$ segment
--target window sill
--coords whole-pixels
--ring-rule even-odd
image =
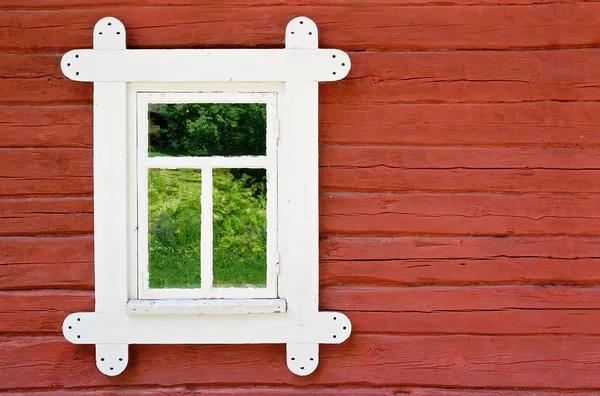
[[[196,300],[128,300],[126,307],[126,313],[130,315],[217,315],[226,314],[260,314],[279,313],[286,312],[287,307],[285,299],[200,299]]]

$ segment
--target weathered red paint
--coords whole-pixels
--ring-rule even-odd
[[[560,396],[563,391],[584,390],[580,396],[600,396],[600,53],[597,49],[600,3],[575,0],[375,0],[251,0],[196,0],[4,0],[0,6],[0,323],[0,390],[8,395],[47,394],[51,396],[114,395],[205,395],[514,396]],[[133,346],[130,367],[116,379],[103,376],[94,368],[94,347],[71,345],[61,337],[61,321],[72,311],[93,310],[92,85],[67,80],[58,67],[61,54],[73,48],[90,48],[93,23],[108,14],[122,19],[128,29],[128,45],[135,48],[282,47],[284,26],[292,16],[305,15],[318,22],[321,44],[349,51],[354,67],[346,80],[320,85],[321,308],[341,310],[351,316],[355,334],[342,346],[322,346],[319,370],[307,378],[296,377],[286,369],[281,345],[223,346]]]

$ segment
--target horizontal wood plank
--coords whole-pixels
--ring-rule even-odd
[[[76,149],[0,149],[0,195],[9,196],[20,195],[25,196],[48,195],[90,195],[92,191],[92,149]],[[14,166],[14,164],[27,164],[27,166]]]
[[[0,106],[0,127],[2,139],[0,139],[0,148],[15,147],[92,147],[92,106]]]
[[[127,389],[110,387],[102,390],[60,390],[44,391],[44,395],[53,396],[117,396],[121,395],[132,396],[194,396],[198,395],[203,396],[224,396],[228,395],[239,396],[297,396],[301,395],[320,396],[394,396],[397,388],[365,388],[337,386],[334,388],[290,388],[289,386],[277,387],[269,386],[247,387],[236,386],[235,388],[209,387],[204,386],[200,387],[183,386],[181,387],[154,387]],[[4,396],[24,396],[22,392],[10,392],[2,394]],[[588,393],[577,396],[598,396],[600,393],[596,394]],[[531,395],[534,396],[544,396],[542,395]],[[555,396],[551,394],[547,396]]]
[[[283,345],[136,345],[130,347],[130,367],[116,379],[102,375],[94,367],[94,347],[70,344],[61,337],[0,338],[0,369],[4,379],[0,384],[0,389],[49,389],[59,385],[66,388],[85,387],[90,390],[98,387],[116,385],[120,387],[145,386],[174,386],[246,384],[263,385],[269,384],[302,386],[329,385],[414,386],[455,387],[588,389],[600,388],[600,377],[596,374],[600,368],[600,337],[586,336],[408,336],[355,334],[342,345],[321,345],[321,357],[318,371],[308,377],[298,377],[289,372],[285,364]]]
[[[505,6],[441,6],[421,7],[373,6],[367,3],[351,4],[345,7],[324,5],[315,7],[280,5],[249,6],[214,4],[204,6],[150,7],[125,6],[106,8],[69,9],[59,11],[0,11],[0,36],[5,38],[0,45],[0,51],[13,53],[54,51],[59,52],[90,46],[92,29],[96,21],[108,14],[120,19],[127,27],[128,46],[149,48],[282,46],[286,22],[299,15],[305,15],[315,20],[319,28],[321,45],[325,47],[338,47],[348,50],[410,51],[419,50],[535,48],[555,48],[593,46],[597,44],[596,28],[600,22],[600,4],[578,2],[567,4],[545,4]]]
[[[91,198],[61,198],[59,199],[0,199],[0,236],[15,235],[21,236],[36,235],[54,235],[89,234],[93,232],[93,202]]]
[[[598,310],[584,310],[546,309],[542,310],[530,309],[523,310],[475,311],[468,310],[424,312],[346,312],[352,323],[353,334],[438,334],[501,335],[565,334],[600,335],[600,327],[597,322]]]
[[[473,235],[600,235],[600,195],[524,195],[502,194],[376,194],[322,193],[320,201],[320,232],[335,234],[377,234],[442,235],[454,234]]]
[[[474,258],[482,260],[506,257],[511,258],[556,258],[561,259],[600,258],[600,246],[598,238],[582,237],[573,238],[567,237],[440,237],[433,238],[423,237],[343,237],[329,236],[320,241],[320,258],[324,261],[352,260],[357,261],[423,259],[465,259]]]
[[[597,179],[600,174],[597,170],[530,170],[480,169],[410,170],[391,168],[382,165],[368,168],[321,168],[320,173],[320,186],[322,192],[340,191],[371,192],[475,192],[502,193],[600,193],[600,185],[594,185],[591,181]]]
[[[321,101],[329,103],[346,103],[383,104],[428,102],[433,103],[464,103],[527,102],[553,100],[568,101],[597,101],[600,94],[600,86],[596,82],[600,77],[600,59],[596,56],[597,50],[588,49],[557,51],[495,51],[378,53],[369,52],[351,53],[352,69],[347,79],[323,85],[321,92]]]
[[[92,292],[69,292],[62,290],[60,291],[49,291],[9,292],[0,292],[0,333],[53,334],[62,334],[62,323],[67,316],[73,312],[94,311],[94,297]]]
[[[600,288],[594,287],[585,288],[581,287],[577,288],[564,286],[520,286],[493,286],[447,287],[435,286],[413,287],[334,287],[322,288],[320,294],[321,307],[326,310],[363,311],[414,312],[463,311],[502,311],[532,309],[600,309]]]
[[[93,289],[94,274],[93,269],[93,237],[86,237],[18,238],[0,238],[0,290],[69,288],[80,289]]]
[[[511,395],[516,396],[565,396],[565,393],[557,391],[547,390],[505,389],[444,389],[422,388],[407,388],[396,391],[395,396],[401,396],[405,395],[416,396],[507,396]],[[595,396],[600,394],[598,391],[578,391],[576,396]]]
[[[600,101],[600,60],[595,49],[578,49],[555,51],[477,51],[453,52],[400,52],[390,53],[364,52],[351,52],[352,68],[348,77],[341,81],[325,84],[321,88],[320,99],[322,103],[359,104],[448,103],[500,103],[547,101]],[[59,68],[60,56],[0,55],[0,65],[6,78],[0,80],[0,104],[90,104],[92,99],[92,84],[76,82],[66,79]]]
[[[532,102],[534,103],[476,104],[386,104],[357,106],[353,104],[320,104],[320,141],[326,144],[435,146],[450,145],[512,146],[568,147],[600,146],[600,103],[584,102]]]
[[[322,286],[343,285],[378,286],[421,285],[462,285],[485,284],[528,284],[547,285],[551,284],[574,285],[587,285],[600,283],[600,258],[564,258],[510,257],[511,251],[507,250],[503,255],[489,257],[482,252],[482,256],[445,258],[433,257],[424,258],[408,257],[400,253],[397,257],[379,260],[362,257],[356,259],[349,257],[345,260],[330,260],[326,258],[320,264],[320,282]],[[532,246],[531,252],[523,253],[533,255],[538,254]],[[556,252],[560,251],[560,243],[557,239]],[[450,247],[447,256],[455,254]],[[485,250],[485,242],[480,245]]]
[[[397,169],[512,169],[557,169],[600,170],[600,149],[592,148],[485,148],[463,147],[457,148],[441,147],[392,147],[382,146],[374,147],[344,146],[320,146],[320,166],[324,167],[345,169],[356,168],[383,167]]]
[[[123,6],[194,6],[199,4],[194,0],[74,0],[4,0],[1,9],[12,10],[36,10],[89,8]],[[253,0],[249,1],[243,0],[204,0],[201,5],[240,6],[247,7],[293,5],[307,7],[313,7],[334,5],[355,6],[365,6],[365,0]],[[588,1],[592,2],[597,0],[507,0],[500,2],[496,0],[445,0],[442,5],[518,5],[563,3],[575,3]],[[367,2],[370,7],[395,6],[437,6],[441,4],[438,0],[375,0]]]

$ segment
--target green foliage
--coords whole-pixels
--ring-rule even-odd
[[[164,288],[197,287],[200,283],[200,209],[201,171],[190,169],[151,169],[148,176],[149,214],[149,256],[150,288]]]
[[[150,287],[155,288],[175,287],[198,287],[200,283],[200,199],[201,183],[199,170],[185,169],[168,170],[164,169],[154,169],[149,172],[149,257]],[[227,170],[216,169],[213,173],[213,264],[214,285],[219,286],[239,286],[248,285],[265,286],[266,280],[266,188],[263,182],[251,182],[249,176],[242,174],[239,178]]]
[[[239,285],[250,284],[265,286],[266,280],[266,186],[260,182],[249,186],[249,176],[245,175],[240,178],[236,177],[228,171],[221,169],[214,171],[213,180],[213,209],[214,279],[215,283],[230,285]]]
[[[169,149],[182,155],[195,156],[221,156],[266,155],[266,105],[258,103],[197,103],[195,104],[153,104],[150,108],[150,147]]]

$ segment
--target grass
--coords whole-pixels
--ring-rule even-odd
[[[197,288],[200,284],[200,212],[201,171],[192,169],[151,169],[149,173],[149,267],[151,288]],[[213,175],[213,286],[245,286],[249,285],[262,287],[266,286],[266,189],[263,183],[250,184],[251,179],[239,170],[232,172],[222,169],[214,169]],[[157,151],[150,155],[158,156],[166,153]]]

